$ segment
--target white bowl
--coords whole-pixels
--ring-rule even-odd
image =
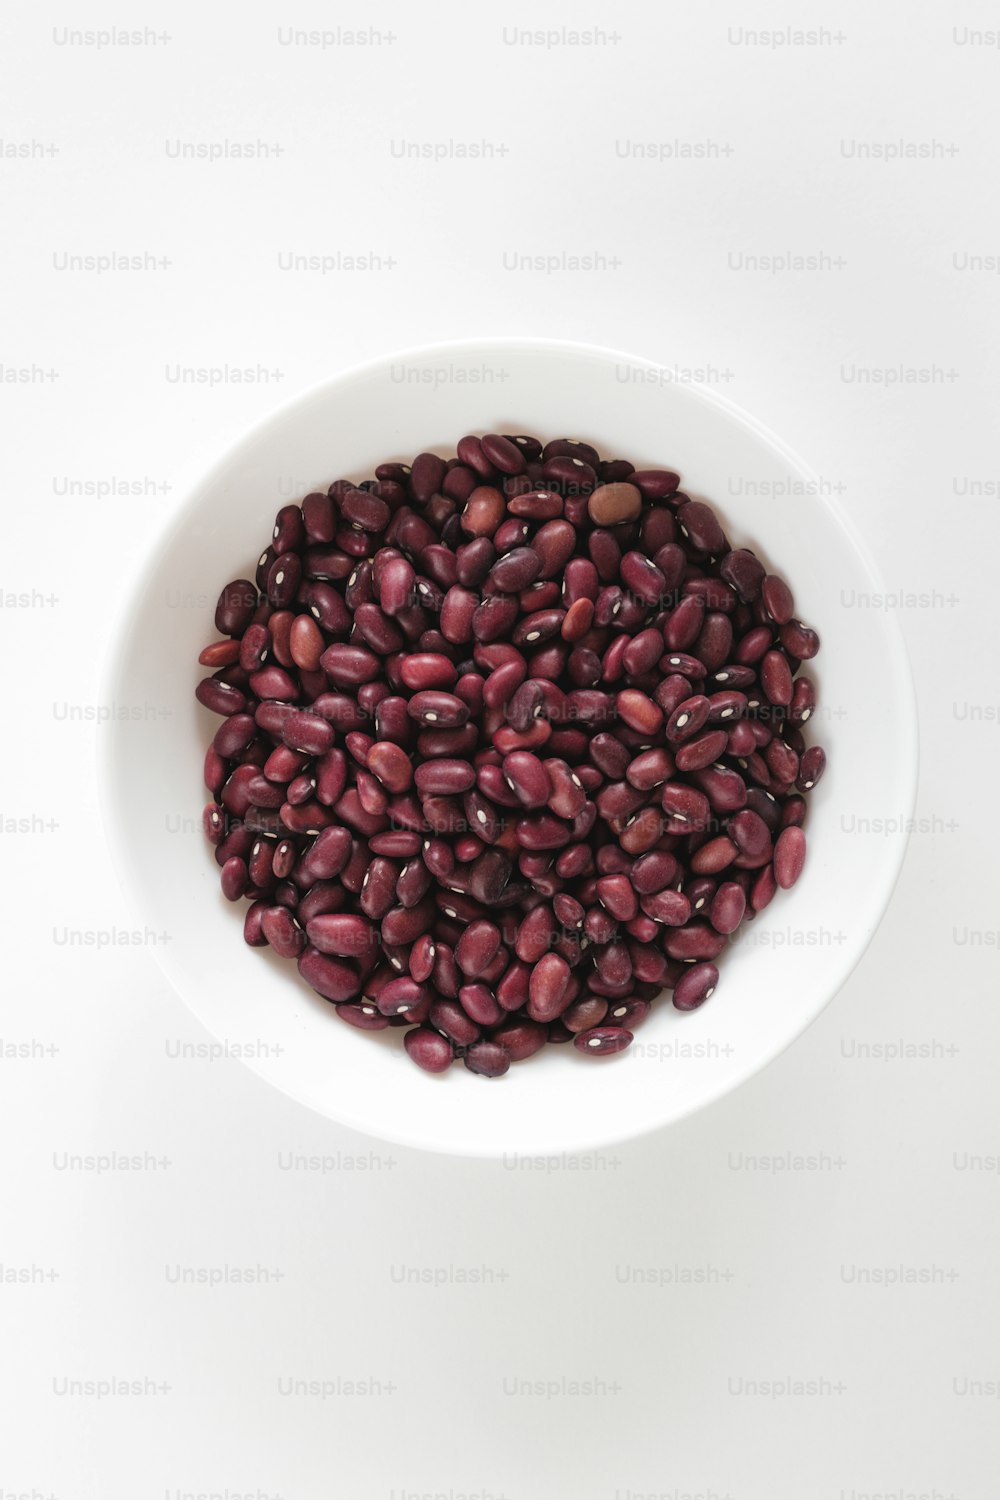
[[[102,763],[102,799],[116,863],[143,921],[170,938],[153,949],[168,979],[211,1033],[278,1088],[328,1117],[387,1140],[454,1154],[507,1157],[587,1150],[664,1126],[726,1093],[772,1060],[819,1014],[859,960],[885,910],[903,858],[906,835],[884,836],[886,819],[909,820],[917,781],[916,719],[908,664],[897,625],[886,611],[853,607],[857,595],[881,592],[872,562],[839,508],[796,457],[756,422],[714,393],[672,381],[669,370],[610,350],[561,342],[495,338],[414,350],[361,366],[300,395],[254,427],[192,484],[138,575],[115,635],[104,700],[117,706]],[[490,430],[585,437],[607,455],[679,469],[685,490],[717,505],[733,544],[749,544],[792,584],[800,610],[821,632],[822,651],[810,668],[822,700],[812,732],[830,754],[827,774],[810,799],[807,868],[794,891],[782,892],[721,959],[718,992],[706,1006],[686,1016],[658,1001],[628,1053],[589,1061],[570,1046],[550,1046],[497,1082],[475,1077],[459,1064],[442,1077],[428,1076],[405,1059],[401,1030],[365,1034],[342,1023],[299,977],[294,964],[242,943],[243,904],[229,905],[219,892],[218,867],[200,831],[203,751],[218,721],[194,702],[198,651],[217,635],[212,617],[220,587],[230,578],[249,575],[270,533],[275,508],[343,476],[362,478],[379,462],[434,448],[449,454],[462,434]]]

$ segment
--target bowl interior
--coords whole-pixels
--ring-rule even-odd
[[[408,353],[373,363],[308,392],[256,427],[192,486],[138,579],[114,641],[106,694],[116,711],[104,742],[101,796],[122,879],[144,921],[170,937],[154,949],[167,976],[205,1026],[278,1087],[323,1114],[386,1139],[461,1154],[506,1155],[589,1149],[660,1126],[721,1095],[760,1068],[802,1031],[835,992],[868,944],[892,891],[905,841],[879,833],[888,811],[909,817],[916,786],[916,729],[908,667],[897,627],[886,612],[850,607],[857,594],[880,589],[872,566],[835,503],[820,492],[808,470],[763,429],[725,401],[674,381],[644,360],[584,346],[493,340]],[[402,1052],[402,1031],[363,1034],[339,1022],[289,964],[242,943],[243,902],[234,908],[220,896],[216,863],[200,832],[202,754],[218,721],[194,702],[198,651],[216,636],[212,617],[220,588],[230,577],[251,576],[278,507],[340,477],[366,478],[377,463],[431,449],[451,454],[460,435],[490,430],[584,437],[609,455],[679,469],[685,490],[716,505],[733,543],[750,545],[792,584],[798,606],[823,637],[821,654],[805,668],[817,681],[821,705],[809,737],[826,745],[831,764],[811,799],[807,869],[796,889],[779,895],[722,955],[719,989],[709,1004],[687,1016],[660,1001],[626,1054],[590,1061],[570,1047],[551,1047],[492,1084],[458,1066],[437,1079],[415,1069]]]

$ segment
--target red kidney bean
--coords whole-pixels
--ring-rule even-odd
[[[599,1026],[608,1013],[609,1004],[608,1000],[595,994],[588,994],[573,1002],[567,1009],[560,1019],[568,1031],[575,1034]]]
[[[506,1014],[486,985],[481,983],[463,985],[459,991],[459,1002],[466,1013],[478,1026],[487,1028],[496,1025],[502,1020],[506,1018]]]
[[[824,772],[826,764],[826,758],[825,751],[819,746],[812,746],[805,750],[801,758],[798,773],[796,779],[796,786],[800,793],[811,790],[821,778]]]
[[[690,903],[687,897],[680,892],[672,889],[663,889],[657,892],[641,896],[641,906],[644,913],[657,923],[673,927],[679,927],[689,920],[691,913]]]
[[[240,641],[231,643],[237,645],[240,667],[248,674],[258,672],[269,656],[272,644],[271,632],[266,624],[252,623],[245,631]]]
[[[281,732],[282,740],[288,748],[313,756],[321,756],[332,750],[334,741],[334,729],[328,721],[317,714],[306,710],[298,710],[289,715],[282,726]]]
[[[506,515],[506,503],[501,492],[491,486],[480,486],[472,491],[461,514],[460,522],[462,530],[468,535],[475,537],[491,537],[495,532]]]
[[[790,889],[800,877],[805,862],[806,850],[805,836],[801,828],[796,826],[790,826],[783,829],[776,840],[774,854],[774,871],[777,884],[781,889]]]
[[[716,553],[724,551],[726,547],[725,536],[716,516],[709,506],[695,500],[687,500],[676,510],[678,529],[682,537],[690,542],[691,546],[699,552]]]
[[[446,1071],[454,1060],[454,1049],[447,1037],[426,1026],[421,1026],[407,1032],[404,1038],[404,1046],[411,1059],[424,1070],[431,1073],[440,1073]]]
[[[725,730],[710,730],[686,742],[677,748],[674,757],[677,771],[687,773],[704,769],[713,763],[725,752],[728,738]]]
[[[336,642],[325,650],[321,659],[322,669],[338,688],[356,687],[362,683],[374,680],[381,671],[378,657],[367,648]]]
[[[511,1061],[510,1053],[496,1042],[483,1040],[469,1047],[463,1058],[464,1065],[471,1072],[492,1078],[501,1076],[508,1071]]]
[[[625,481],[601,486],[591,492],[588,503],[588,515],[596,527],[606,527],[627,523],[637,519],[642,509],[643,493],[634,483]]]
[[[455,955],[459,968],[470,978],[476,979],[486,971],[499,949],[502,935],[494,923],[484,920],[479,920],[471,923],[463,932],[456,949]]]
[[[267,572],[266,591],[269,602],[278,610],[287,610],[294,601],[302,579],[302,564],[298,554],[292,551],[276,555]]]
[[[683,597],[669,615],[663,628],[663,639],[670,650],[677,651],[687,651],[694,646],[698,639],[702,629],[705,613],[704,601],[697,595]]]
[[[242,712],[246,706],[247,702],[245,695],[236,687],[217,678],[209,677],[201,681],[196,688],[195,695],[198,701],[212,712],[225,716],[231,716]]]
[[[675,743],[689,741],[700,732],[708,721],[711,709],[710,701],[705,695],[697,694],[683,700],[674,710],[667,721],[666,734],[668,740]]]
[[[267,946],[267,940],[263,932],[262,921],[264,911],[268,910],[268,903],[264,900],[256,900],[247,910],[244,922],[243,934],[245,943],[250,946],[258,947]]]
[[[760,681],[770,704],[782,706],[790,704],[793,690],[792,674],[787,658],[780,651],[768,650],[760,663]]]
[[[263,935],[276,953],[283,958],[297,958],[305,947],[306,935],[287,907],[275,906],[264,909],[261,919],[261,928]]]
[[[709,909],[709,920],[716,931],[727,935],[735,931],[743,920],[746,908],[746,896],[742,886],[733,881],[725,881],[718,886]]]
[[[638,914],[639,904],[633,884],[625,874],[604,876],[597,881],[597,896],[601,903],[617,921],[628,922]]]
[[[446,999],[439,999],[432,1002],[429,1015],[430,1025],[457,1046],[466,1047],[474,1043],[480,1037],[480,1028],[465,1012],[456,1000]]]
[[[795,725],[800,726],[810,719],[816,707],[816,693],[814,684],[806,678],[798,677],[794,679],[791,704],[789,710],[789,718]]]
[[[653,468],[633,471],[629,476],[629,482],[639,489],[644,499],[656,501],[664,499],[676,493],[680,482],[678,474],[669,470]]]
[[[677,879],[679,868],[678,861],[671,852],[654,850],[637,859],[630,872],[632,886],[639,895],[651,895],[663,890]]]
[[[216,803],[208,803],[203,812],[203,828],[209,842],[217,846],[221,844],[226,835],[226,817]]]
[[[505,781],[521,805],[531,808],[539,808],[547,805],[552,795],[552,788],[546,767],[538,757],[529,751],[514,751],[504,757],[502,769]]]
[[[543,955],[536,963],[529,979],[529,997],[528,1012],[532,1019],[544,1023],[556,1019],[566,1007],[568,989],[571,973],[568,963],[559,954],[550,952]]]
[[[258,728],[252,714],[238,713],[224,719],[217,729],[212,742],[213,748],[222,759],[232,759],[239,755],[252,741]]]
[[[778,783],[793,783],[798,776],[800,762],[799,756],[781,739],[772,739],[767,745],[764,751],[764,758],[769,771]]]
[[[725,936],[714,931],[707,922],[691,921],[684,926],[669,930],[664,940],[666,951],[671,958],[685,961],[714,959],[722,952],[727,940]]]
[[[388,1019],[380,1014],[374,1006],[367,1004],[358,1004],[342,1003],[337,1005],[337,1014],[339,1018],[360,1029],[367,1030],[383,1030],[389,1025]]]
[[[302,548],[304,538],[303,513],[298,505],[286,505],[278,511],[272,535],[271,546],[276,556]]]
[[[818,633],[798,620],[794,620],[782,626],[779,632],[779,639],[786,652],[801,661],[810,659],[818,653],[820,643]]]
[[[666,592],[666,578],[654,561],[640,552],[631,551],[624,554],[620,568],[621,581],[628,590],[645,604],[650,605],[660,604]]]
[[[221,635],[235,637],[241,635],[251,622],[258,603],[258,591],[254,583],[244,578],[228,583],[221,592],[215,612],[215,625]]]
[[[790,589],[783,579],[775,575],[767,575],[762,579],[761,594],[764,608],[768,616],[780,626],[787,624],[792,619],[794,612],[794,600]]]
[[[719,568],[719,576],[733,588],[741,599],[746,602],[752,602],[761,596],[761,589],[765,574],[765,569],[753,552],[746,549],[733,549],[721,562]]]
[[[739,852],[736,845],[724,834],[710,840],[695,851],[690,860],[690,867],[697,874],[716,874],[733,862]]]
[[[728,835],[742,856],[747,857],[756,863],[770,857],[771,845],[771,833],[763,818],[754,810],[747,808],[737,813],[729,822],[727,830]]]
[[[240,899],[248,889],[249,883],[249,878],[246,860],[234,854],[223,864],[221,880],[223,894],[227,900],[234,902]]]
[[[372,575],[380,606],[386,614],[396,617],[403,613],[411,604],[415,587],[416,575],[411,563],[402,556],[383,553],[378,556],[385,559]]]
[[[670,782],[664,787],[661,798],[661,804],[667,820],[666,831],[692,832],[704,827],[710,819],[710,806],[706,794],[681,782]]]
[[[617,714],[627,726],[645,735],[654,735],[662,728],[664,719],[663,712],[652,699],[635,689],[626,689],[617,694],[615,701]]]
[[[340,910],[346,902],[346,894],[344,888],[338,883],[318,881],[306,893],[298,903],[296,915],[300,925],[305,925],[312,917],[329,912]]]
[[[336,530],[336,513],[332,498],[323,492],[312,492],[302,500],[302,515],[305,534],[310,543],[332,543]]]
[[[693,965],[687,969],[674,986],[672,998],[674,1006],[680,1010],[694,1010],[712,996],[718,983],[718,970],[713,962],[701,962]]]
[[[469,720],[469,707],[455,695],[442,691],[428,690],[416,692],[409,700],[407,710],[410,717],[422,725],[439,728],[449,728],[463,725]]]
[[[370,922],[363,917],[336,913],[315,916],[308,924],[306,931],[309,942],[322,953],[343,957],[356,957],[371,951],[375,942],[375,930]]]
[[[427,761],[415,770],[415,782],[418,793],[422,798],[428,795],[453,795],[468,790],[475,784],[476,776],[474,768],[467,762],[455,759],[441,758]]]
[[[609,1005],[607,1013],[607,1020],[616,1025],[632,1030],[644,1021],[650,1012],[651,1007],[648,1001],[635,999],[620,1001],[612,1001]],[[659,991],[660,985],[654,987]]]
[[[633,1033],[624,1027],[616,1026],[598,1026],[578,1033],[573,1039],[575,1048],[590,1057],[611,1055],[625,1050],[633,1040]]]

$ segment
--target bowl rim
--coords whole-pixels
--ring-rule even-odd
[[[364,376],[397,363],[426,363],[446,357],[477,356],[494,349],[522,355],[543,353],[663,370],[663,362],[594,342],[514,334],[484,334],[409,346],[365,359],[299,389],[238,430],[231,425],[197,444],[175,467],[176,496],[159,525],[145,538],[137,572],[120,592],[107,627],[98,701],[112,703],[127,657],[126,623],[140,609],[161,551],[186,521],[195,493],[215,482],[251,438],[263,438],[296,410]],[[658,1133],[712,1105],[759,1074],[804,1034],[834,999],[866,953],[888,909],[905,862],[918,789],[919,769],[919,722],[913,672],[898,619],[888,614],[883,621],[901,734],[898,796],[907,820],[882,880],[876,918],[856,948],[838,967],[831,956],[831,978],[821,989],[822,998],[803,1008],[796,1028],[761,1054],[735,1084],[723,1077],[667,1119],[587,1136],[559,1154],[577,1156]],[[698,382],[676,381],[691,396],[712,406],[774,450],[803,481],[816,486],[815,497],[831,514],[877,590],[884,593],[880,571],[864,540],[837,496],[824,492],[817,474],[798,452],[732,398]],[[330,1114],[246,1057],[239,1060],[263,1081],[318,1117],[402,1147],[466,1159],[498,1160],[507,1153],[491,1145],[457,1141],[453,1143],[382,1127],[347,1113]],[[137,915],[142,905],[131,876],[138,870],[115,799],[113,738],[99,737],[96,744],[98,805],[106,844],[124,898]],[[171,973],[166,952],[154,947],[151,955],[171,990],[212,1037],[215,1031]],[[551,1145],[536,1150],[518,1149],[518,1156],[552,1156]]]

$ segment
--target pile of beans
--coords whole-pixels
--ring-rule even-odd
[[[805,857],[805,795],[823,774],[825,753],[802,738],[817,695],[799,665],[818,651],[818,634],[795,617],[792,591],[746,548],[732,548],[713,509],[681,492],[677,473],[602,458],[587,442],[492,435],[463,437],[448,462],[433,453],[379,466],[367,482],[340,481],[280,510],[255,576],[225,585],[215,615],[221,638],[202,651],[198,702],[223,718],[205,758],[205,830],[214,847],[226,898],[247,901],[244,940],[296,961],[303,979],[359,1029],[406,1026],[405,1051],[424,1070],[442,1072],[459,1056],[470,1071],[494,1078],[547,1043],[571,1042],[588,1058],[621,1052],[664,989],[682,1012],[699,1007],[716,989],[716,960],[738,927],[798,879]]]

